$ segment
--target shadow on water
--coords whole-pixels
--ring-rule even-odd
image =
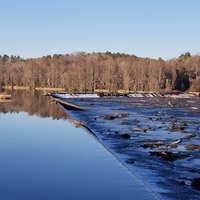
[[[10,102],[1,103],[0,106],[0,113],[12,113],[25,112],[29,114],[30,115],[36,115],[43,118],[51,117],[54,119],[68,119],[68,117],[66,113],[53,102],[45,96],[43,96],[41,91],[20,90],[17,90],[12,92],[10,91],[6,92],[12,94],[12,101]]]

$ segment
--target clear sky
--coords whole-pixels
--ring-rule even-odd
[[[176,57],[188,51],[192,54],[196,54],[200,53],[200,0],[0,0],[0,55],[6,54],[11,55],[19,55],[24,58],[35,57],[57,53],[65,54],[78,51],[93,52],[103,52],[107,51],[116,52],[122,52],[136,55],[136,56],[157,58],[161,57],[165,59]]]

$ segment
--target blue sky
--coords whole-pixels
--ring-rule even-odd
[[[143,57],[162,58],[167,59],[180,56],[180,54],[188,51],[194,54],[200,53],[200,0],[0,0],[0,8],[1,6],[0,17],[1,21],[0,26],[0,55],[6,54],[11,55],[19,55],[24,58],[35,57],[57,53],[65,54],[78,51],[93,52],[103,52],[107,51],[128,53]]]

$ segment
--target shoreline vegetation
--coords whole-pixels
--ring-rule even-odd
[[[179,98],[189,98],[200,97],[200,92],[189,92],[173,91],[169,92],[149,91],[137,91],[139,92],[120,90],[112,93],[107,90],[96,90],[92,93],[70,93],[65,90],[65,88],[58,88],[38,87],[32,90],[30,87],[20,86],[3,86],[1,89],[0,96],[0,103],[6,103],[11,102],[12,95],[9,91],[15,91],[20,90],[33,91],[40,91],[42,95],[47,96],[62,98],[64,99],[69,98],[88,98],[109,97],[127,97],[138,98],[136,97],[145,98],[149,98],[147,97],[153,98],[153,97],[157,98],[166,97],[174,99]],[[71,107],[71,105],[65,105]]]
[[[10,85],[6,86],[2,86],[2,89],[7,90],[34,90],[32,89],[30,87],[26,86],[13,86]],[[33,89],[35,90],[46,91],[57,91],[57,92],[61,91],[65,91],[65,89],[63,88],[55,88],[41,87],[37,87]]]
[[[45,90],[49,90],[49,88],[56,88],[56,90],[64,90],[70,93],[93,93],[98,90],[102,91],[105,90],[112,94],[118,91],[136,92],[140,91],[145,92],[155,91],[162,92],[170,92],[174,91],[189,92],[200,92],[200,55],[192,55],[188,52],[182,54],[177,58],[165,61],[161,58],[155,59],[138,57],[134,55],[107,52],[103,53],[92,53],[78,52],[78,53],[62,55],[58,54],[50,55],[39,58],[27,59],[23,59],[19,57],[6,55],[0,56],[0,89],[9,87],[17,89],[23,88],[38,89],[45,88]]]
[[[134,94],[137,94],[146,95],[146,97],[161,97],[165,95],[185,95],[183,94],[189,95],[193,95],[198,97],[200,96],[200,92],[189,92],[173,91],[168,91],[164,92],[158,91],[131,91],[119,90],[115,92],[110,92],[107,90],[100,90],[98,89],[96,90],[92,93],[84,93],[80,92],[72,93],[67,92],[65,88],[55,88],[41,87],[37,87],[34,89],[29,88],[31,87],[21,86],[4,86],[3,85],[2,90],[35,90],[42,91],[44,95],[51,95],[52,93],[71,94],[96,94],[100,96],[127,96],[132,94],[134,98]]]

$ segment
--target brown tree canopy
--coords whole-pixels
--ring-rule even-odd
[[[107,53],[97,53],[87,54],[81,51],[81,53],[62,55],[45,56],[41,58],[33,59],[21,59],[20,57],[4,55],[0,57],[0,87],[5,86],[27,86],[32,89],[39,87],[60,87],[65,89],[70,92],[93,92],[96,90],[106,90],[110,92],[116,92],[120,90],[136,92],[141,91],[169,91],[173,90],[188,91],[188,90],[200,92],[200,87],[199,83],[200,77],[200,55],[193,56],[188,52],[176,59],[165,61],[160,58],[160,59],[141,58],[134,55],[106,52]]]

